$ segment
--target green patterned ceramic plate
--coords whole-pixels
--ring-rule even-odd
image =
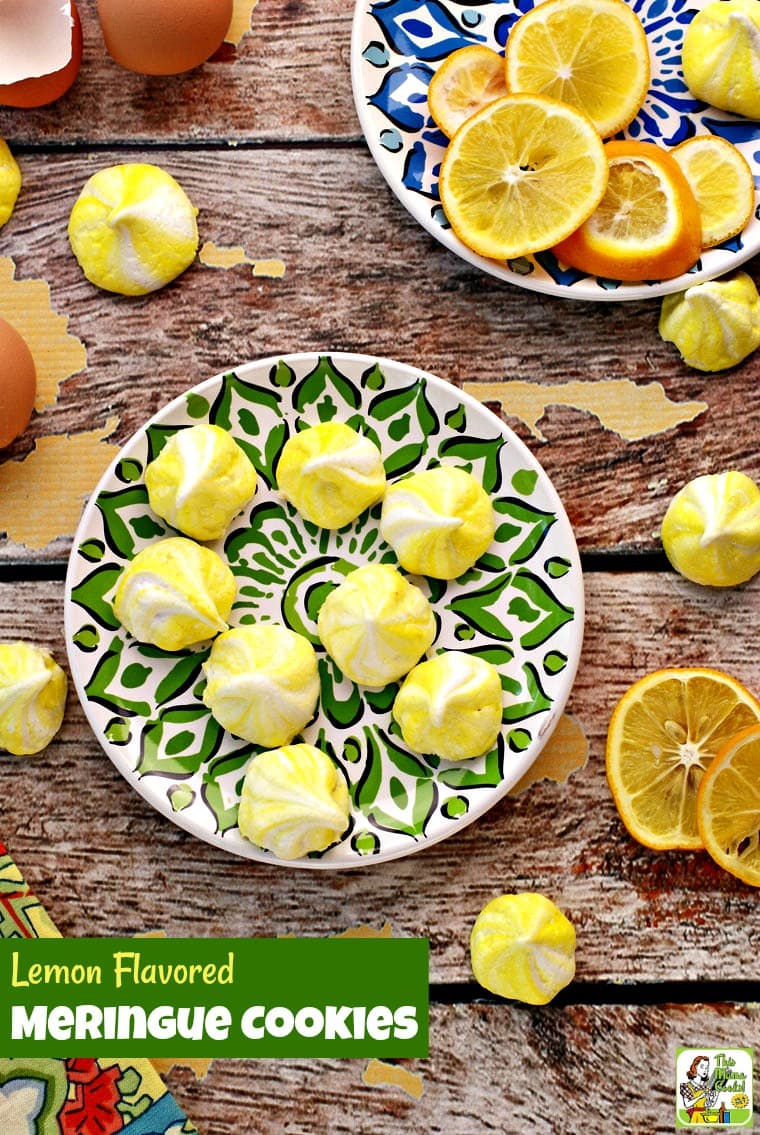
[[[533,762],[566,704],[579,658],[583,621],[583,582],[573,532],[552,484],[527,449],[490,411],[446,382],[390,360],[346,354],[299,354],[254,362],[208,380],[168,405],[128,442],[90,499],[75,538],[67,576],[65,618],[70,665],[81,702],[97,738],[125,778],[160,812],[196,836],[239,855],[270,862],[280,862],[241,837],[236,824],[240,785],[254,749],[218,727],[200,699],[207,648],[173,655],[136,642],[118,625],[111,607],[116,581],[124,565],[149,542],[173,533],[148,507],[144,470],[177,428],[210,421],[231,431],[260,474],[256,498],[217,545],[239,581],[231,622],[278,621],[307,636],[318,652],[322,692],[318,715],[302,734],[303,740],[325,747],[345,775],[351,799],[351,825],[339,843],[294,865],[318,868],[346,868],[401,857],[455,833],[501,799]],[[504,727],[497,748],[479,759],[458,764],[407,750],[389,713],[397,686],[366,693],[344,678],[320,646],[316,631],[317,612],[327,592],[355,567],[367,562],[396,561],[378,533],[379,505],[339,532],[327,532],[304,521],[276,493],[274,474],[279,453],[299,420],[310,424],[338,419],[368,433],[383,451],[388,479],[444,462],[471,469],[492,496],[498,520],[495,542],[474,568],[455,582],[420,581],[434,605],[440,630],[431,651],[454,648],[477,653],[499,667],[505,692]]]

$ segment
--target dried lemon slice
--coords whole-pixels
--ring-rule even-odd
[[[504,59],[494,50],[482,44],[472,44],[452,52],[438,68],[431,78],[427,91],[428,105],[431,116],[440,130],[450,138],[467,118],[496,98],[508,94],[504,72]]]
[[[664,549],[673,567],[691,581],[708,586],[731,587],[747,581],[760,571],[760,489],[749,476],[737,471],[700,476],[687,483],[670,502],[662,524],[662,540]]]
[[[433,642],[436,631],[435,617],[429,602],[421,590],[406,579],[391,565],[371,564],[356,569],[327,597],[318,614],[318,633],[327,652],[349,679],[359,684],[377,688],[399,679],[411,669]]]
[[[755,204],[754,178],[750,167],[740,151],[725,139],[712,135],[701,135],[687,140],[669,151],[684,172],[696,199],[702,222],[702,248],[714,247],[742,231],[752,216]]]
[[[542,894],[528,892],[504,895],[490,901],[479,914],[472,929],[470,941],[471,960],[474,976],[483,987],[500,996],[536,1005],[546,1004],[562,989],[571,982],[575,974],[576,935],[573,925],[554,903]]]
[[[212,550],[183,537],[170,537],[150,545],[140,552],[122,572],[115,594],[114,611],[118,620],[137,641],[149,643],[167,651],[177,651],[208,640],[225,629],[236,591],[235,577],[226,563]]]
[[[145,479],[150,505],[154,512],[184,534],[201,541],[221,539],[233,519],[252,498],[256,488],[256,472],[249,459],[226,430],[211,424],[199,424],[179,431],[170,437],[157,457],[145,469]]]
[[[417,665],[406,677],[394,702],[392,714],[400,727],[405,743],[420,753],[432,753],[449,760],[471,759],[489,751],[497,740],[502,724],[502,689],[499,674],[493,665],[478,656],[459,651],[447,651]]]
[[[731,276],[698,284],[663,299],[658,330],[663,340],[673,342],[687,365],[704,372],[714,372],[739,364],[760,345],[760,297],[753,280],[747,273],[737,272]]]
[[[207,681],[202,700],[217,721],[230,732],[254,744],[268,748],[287,744],[312,719],[318,700],[320,687],[315,651],[307,639],[283,626],[272,624],[242,626],[228,630],[215,639],[208,659],[202,666]]]
[[[279,491],[307,520],[324,528],[337,529],[351,522],[383,496],[386,480],[382,457],[374,443],[344,423],[329,422],[315,425],[291,437],[284,446],[277,467],[276,474]]]
[[[297,744],[263,752],[253,758],[248,766],[243,784],[238,819],[239,830],[245,838],[285,860],[297,859],[311,852],[322,850],[334,842],[345,832],[349,818],[349,797],[345,781],[328,755],[312,745]]]
[[[467,571],[487,549],[492,541],[495,529],[494,511],[488,495],[476,479],[465,470],[450,466],[441,466],[411,476],[390,486],[385,493],[380,522],[381,535],[393,549],[401,565],[408,571],[440,579],[453,579]]]
[[[11,644],[0,644],[0,746],[15,755],[32,755],[41,751],[50,743],[62,724],[67,692],[67,677],[48,651],[23,642],[16,642]]]

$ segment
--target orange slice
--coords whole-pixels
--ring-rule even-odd
[[[701,251],[702,222],[697,202],[679,165],[670,154],[653,143],[618,140],[604,146],[609,163],[609,179],[605,193],[597,209],[578,229],[557,245],[554,251],[560,260],[592,275],[627,281],[668,279],[685,273],[698,259]]]
[[[441,167],[439,185],[441,200],[447,219],[461,241],[480,255],[499,259],[512,258],[549,248],[574,230],[593,212],[603,195],[609,173],[603,144],[589,118],[572,107],[540,95],[505,95],[474,114],[460,126],[446,150]]]
[[[450,54],[434,74],[428,86],[428,108],[433,119],[444,134],[450,139],[462,123],[475,112],[495,99],[507,93],[504,71],[504,60],[499,53],[483,45],[469,45]]]
[[[713,135],[705,135],[690,139],[670,151],[684,173],[695,196],[701,215],[703,248],[713,247],[742,231],[751,217],[755,206],[755,191],[753,173],[741,152],[727,140]]]
[[[718,864],[743,881],[754,886],[760,886],[760,726],[753,726],[739,733],[722,748],[705,774],[697,797],[697,816],[700,835],[708,852]]]
[[[619,813],[630,834],[641,844],[656,849],[703,847],[697,821],[697,792],[707,767],[724,745],[742,729],[760,723],[760,703],[740,682],[725,674],[706,668],[676,668],[657,671],[639,680],[626,692],[614,710],[609,727],[606,752],[607,777]]]
[[[511,29],[506,48],[506,78],[509,91],[538,93],[564,101],[588,114],[602,137],[610,137],[629,124],[640,108],[648,90],[651,66],[646,34],[638,17],[624,0],[545,0],[521,16]]]

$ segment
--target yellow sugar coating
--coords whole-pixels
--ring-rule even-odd
[[[399,679],[411,669],[433,642],[436,632],[435,618],[431,605],[421,590],[410,582],[391,564],[371,564],[356,569],[327,597],[318,614],[318,632],[324,647],[346,677],[359,684],[377,688]]]
[[[714,0],[697,13],[685,31],[682,52],[682,63],[685,81],[692,94],[715,107],[752,118],[760,118],[760,5],[757,0]]]
[[[663,340],[673,342],[687,365],[704,372],[715,372],[739,364],[760,345],[760,297],[753,280],[747,273],[737,272],[731,276],[698,284],[663,299],[659,324],[659,333]]]
[[[380,522],[380,534],[393,549],[402,567],[410,572],[446,580],[456,578],[472,567],[492,542],[495,530],[494,511],[488,495],[472,474],[458,467],[441,466],[411,476],[388,487],[384,498]]]
[[[176,651],[210,640],[226,628],[236,591],[235,577],[226,563],[212,550],[184,537],[169,537],[150,545],[136,555],[123,571],[118,582],[114,602],[114,611],[118,620],[135,639],[169,651]]]
[[[750,477],[738,470],[698,477],[687,483],[672,499],[663,519],[661,534],[664,549],[673,567],[691,581],[708,586],[731,587],[747,581],[760,571],[760,489]]]
[[[21,188],[22,180],[19,167],[5,140],[0,137],[0,227],[4,226],[11,217]]]
[[[0,643],[0,747],[15,755],[32,755],[41,752],[51,741],[61,726],[64,714],[67,692],[67,675],[46,650],[24,642]]]
[[[576,933],[572,924],[553,902],[541,894],[527,892],[499,896],[488,903],[477,917],[470,938],[471,963],[475,978],[483,987],[500,996],[535,1005],[546,1004],[573,979],[575,972]]]
[[[217,721],[230,732],[256,745],[271,748],[287,744],[312,718],[317,704],[320,688],[315,650],[307,639],[283,626],[275,624],[244,625],[222,633],[213,643],[209,657],[202,667],[208,683],[203,691],[203,701]]]
[[[284,445],[276,470],[278,487],[283,496],[309,521],[327,529],[337,529],[353,521],[365,510],[382,498],[386,482],[382,456],[375,444],[344,423],[330,422],[313,426],[292,436]]]
[[[215,425],[199,424],[179,431],[170,437],[159,454],[146,468],[145,479],[150,505],[154,512],[186,535],[201,541],[221,539],[234,518],[252,498],[256,489],[256,472],[249,459],[227,431]]]
[[[262,752],[251,760],[244,779],[238,816],[239,830],[245,838],[285,860],[297,859],[313,851],[323,850],[338,839],[346,830],[349,820],[349,797],[346,783],[330,757],[320,749],[308,744],[296,744]]]
[[[502,725],[502,688],[498,671],[492,664],[477,656],[458,651],[446,651],[418,664],[406,677],[394,702],[392,713],[400,728],[405,742],[419,753],[432,753],[449,760],[463,760],[476,757],[490,750],[497,740]]]

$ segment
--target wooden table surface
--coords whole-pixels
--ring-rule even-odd
[[[145,78],[119,69],[104,52],[94,0],[81,0],[86,59],[74,89],[56,104],[34,111],[0,110],[0,130],[23,167],[24,187],[12,221],[0,233],[0,256],[13,257],[18,277],[48,280],[53,306],[87,347],[87,362],[0,461],[24,460],[38,438],[92,430],[118,419],[111,443],[122,444],[152,413],[188,387],[241,361],[294,351],[350,350],[398,359],[458,384],[482,382],[659,381],[672,402],[702,401],[707,407],[691,423],[628,442],[590,413],[568,406],[549,406],[538,438],[516,417],[503,415],[552,477],[573,525],[584,565],[587,617],[583,655],[568,709],[589,739],[589,763],[562,785],[543,781],[446,841],[403,860],[346,873],[290,872],[236,859],[188,835],[164,819],[130,788],[101,751],[72,690],[61,734],[36,760],[1,758],[0,835],[66,935],[126,935],[159,929],[171,935],[332,935],[359,924],[430,938],[432,998],[430,1058],[408,1064],[425,1085],[420,1100],[397,1088],[363,1083],[364,1061],[217,1061],[202,1081],[180,1068],[169,1081],[189,1115],[207,1135],[289,1132],[487,1132],[669,1131],[674,1127],[675,1046],[759,1046],[757,893],[718,869],[704,853],[655,853],[632,842],[617,816],[604,775],[604,741],[612,707],[634,679],[661,666],[706,665],[727,671],[760,694],[760,581],[717,593],[691,585],[669,569],[657,538],[662,515],[675,490],[696,475],[737,467],[758,479],[760,355],[714,377],[688,368],[657,333],[660,301],[578,304],[497,282],[454,256],[418,227],[389,190],[362,138],[352,100],[349,59],[352,6],[344,0],[261,0],[243,41],[185,77]],[[175,283],[145,299],[116,298],[88,284],[70,252],[65,231],[69,212],[86,177],[103,165],[136,159],[157,162],[177,177],[199,208],[201,238],[285,263],[283,278],[253,277],[249,266],[222,271],[195,265]],[[577,980],[552,1006],[535,1010],[491,998],[473,982],[467,943],[475,915],[497,893],[540,890],[565,909],[578,931]],[[48,645],[64,664],[63,577],[73,530],[36,550],[6,536],[0,502],[0,640],[22,638]],[[41,490],[64,498],[66,471]],[[760,262],[746,265],[757,281]]]

